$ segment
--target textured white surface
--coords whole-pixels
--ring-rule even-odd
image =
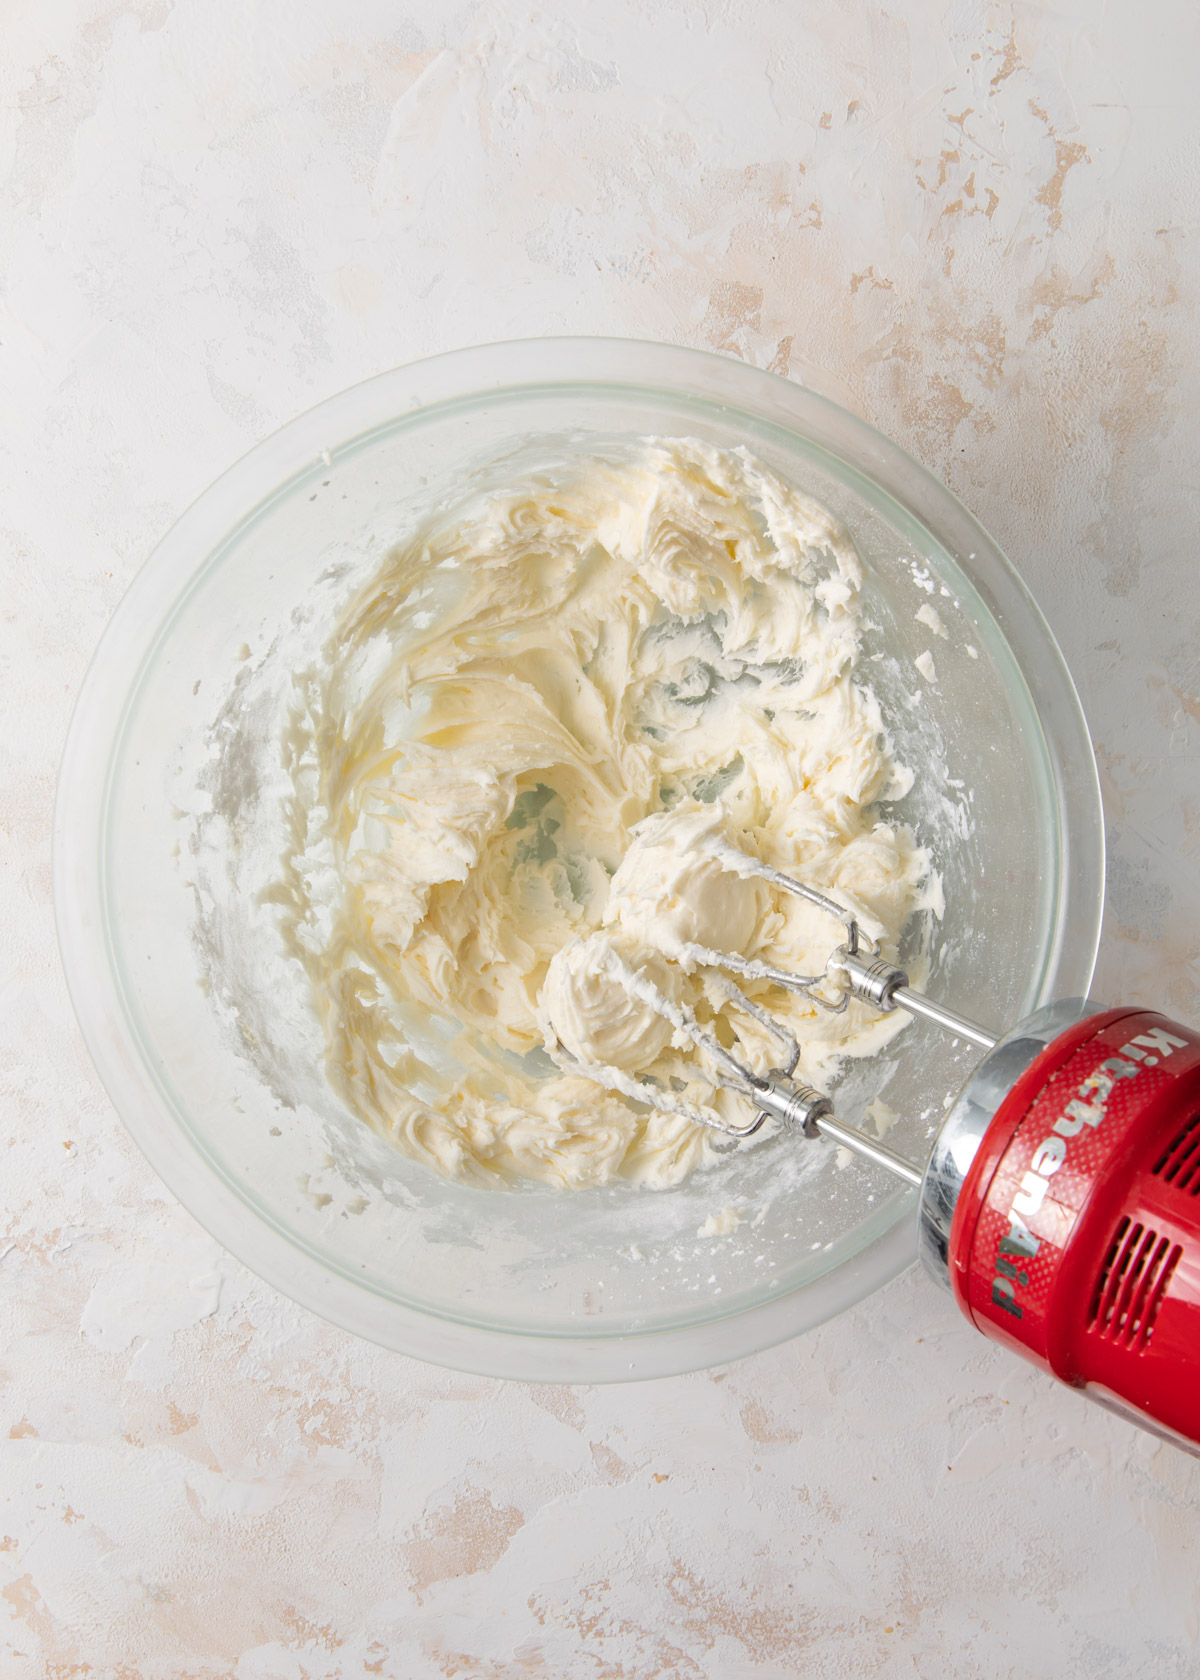
[[[1098,990],[1200,1016],[1200,581],[1195,560],[1199,412],[1197,10],[1188,0],[1037,5],[902,0],[888,11],[853,0],[559,0],[540,6],[401,0],[10,0],[4,9],[0,513],[3,631],[0,857],[4,1234],[0,1242],[0,1673],[28,1680],[336,1680],[656,1680],[980,1676],[1194,1677],[1200,1670],[1200,1467],[985,1346],[926,1281],[911,1275],[822,1332],[727,1370],[637,1388],[534,1391],[440,1373],[348,1339],[276,1297],[224,1256],[158,1186],[111,1113],[77,1037],[54,954],[48,836],[55,764],[83,666],[125,584],[172,517],[228,462],[294,411],[380,368],[460,343],[546,331],[610,331],[712,346],[785,371],[824,366],[849,401],[945,477],[1000,539],[1037,593],[1076,673],[1097,739],[1112,833],[1108,920]]]

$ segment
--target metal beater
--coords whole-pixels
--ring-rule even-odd
[[[694,1018],[692,1012],[664,995],[613,951],[606,956],[605,972],[689,1039],[713,1066],[718,1082],[754,1103],[755,1115],[745,1127],[730,1125],[714,1111],[656,1092],[622,1071],[597,1063],[583,1063],[570,1056],[561,1042],[549,1048],[560,1066],[652,1106],[674,1112],[736,1138],[752,1137],[772,1117],[809,1137],[822,1135],[916,1187],[922,1183],[923,1170],[835,1116],[831,1099],[794,1076],[801,1050],[793,1034],[732,982],[723,978],[721,988],[728,1000],[770,1032],[781,1047],[780,1065],[765,1075],[757,1074]],[[887,1014],[899,1007],[989,1051],[999,1040],[986,1029],[915,991],[905,970],[882,959],[879,943],[866,934],[852,912],[826,895],[725,841],[710,840],[705,853],[739,875],[756,875],[818,907],[844,927],[844,937],[819,975],[800,975],[735,953],[686,942],[676,954],[692,966],[768,981],[806,997],[823,1010],[839,1014],[853,997]]]

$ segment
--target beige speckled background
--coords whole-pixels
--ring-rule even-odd
[[[278,1297],[230,1261],[161,1189],[114,1117],[77,1037],[56,959],[48,838],[55,769],[75,690],[111,608],[158,536],[221,468],[292,413],[372,372],[443,347],[544,331],[605,331],[710,346],[793,375],[812,362],[861,411],[943,475],[1006,546],[1040,599],[1076,673],[1097,741],[1110,823],[1111,877],[1099,989],[1200,1018],[1200,679],[1197,11],[1193,1],[771,0],[454,0],[6,0],[0,10],[2,735],[0,739],[0,1673],[4,1680],[745,1680],[1190,1679],[1200,1673],[1200,1466],[990,1349],[914,1274],[810,1337],[725,1370],[637,1387],[535,1390],[438,1372],[351,1340]]]

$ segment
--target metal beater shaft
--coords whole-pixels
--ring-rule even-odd
[[[801,1130],[808,1136],[824,1135],[862,1158],[872,1162],[915,1187],[922,1185],[924,1174],[920,1169],[879,1142],[839,1121],[833,1113],[831,1100],[811,1087],[780,1074],[773,1074],[754,1081],[754,1094],[759,1110],[753,1130],[769,1115]]]
[[[922,1185],[924,1177],[923,1171],[876,1140],[868,1138],[864,1133],[845,1125],[831,1115],[820,1119],[817,1123],[820,1133],[850,1150],[858,1156],[879,1166],[917,1189]]]
[[[999,1040],[977,1024],[919,993],[914,992],[906,983],[896,987],[892,994],[895,1003],[909,1012],[923,1017],[955,1035],[963,1037],[985,1050],[991,1050]]]
[[[852,994],[885,1013],[899,1006],[938,1025],[948,1032],[965,1038],[986,1050],[992,1049],[998,1041],[996,1037],[969,1019],[913,990],[906,971],[876,956],[869,956],[844,946],[836,952],[832,961],[839,972],[845,976]]]

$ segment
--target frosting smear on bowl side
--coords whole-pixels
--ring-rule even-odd
[[[912,773],[893,761],[877,699],[858,668],[861,564],[845,528],[748,454],[684,439],[648,439],[520,473],[506,490],[468,490],[403,541],[348,603],[316,667],[299,674],[284,746],[293,786],[284,870],[274,889],[289,950],[305,965],[326,1037],[328,1078],[344,1102],[406,1154],[464,1183],[493,1185],[531,1180],[569,1189],[629,1180],[655,1187],[675,1183],[722,1148],[719,1134],[560,1069],[545,1052],[546,1020],[599,1058],[704,1106],[736,1103],[604,967],[610,944],[721,1035],[735,1031],[720,987],[669,958],[690,940],[811,973],[822,968],[836,937],[825,914],[800,900],[716,869],[700,841],[715,834],[841,898],[892,951],[913,910],[938,906],[928,853],[880,807],[911,787]],[[758,980],[744,988],[797,1034],[805,1079],[827,1083],[845,1057],[874,1054],[902,1025],[853,1004],[839,1016]],[[743,1052],[766,1067],[771,1041],[741,1014],[735,1021]]]

